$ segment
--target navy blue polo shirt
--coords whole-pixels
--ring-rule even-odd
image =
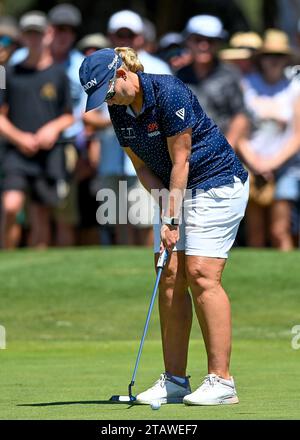
[[[165,187],[169,187],[172,164],[167,145],[167,138],[180,133],[187,129],[192,127],[192,144],[187,188],[207,190],[234,182],[234,176],[239,177],[243,183],[246,181],[248,174],[233,150],[214,122],[206,115],[192,91],[179,79],[171,75],[165,75],[149,74],[138,72],[140,83],[143,90],[143,104],[142,111],[136,117],[130,107],[114,105],[109,106],[110,116],[121,147],[130,147],[133,151],[163,183]]]

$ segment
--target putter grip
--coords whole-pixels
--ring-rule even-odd
[[[158,260],[157,264],[157,268],[163,268],[165,265],[169,255],[169,253],[167,249],[164,249],[164,250],[161,254]]]

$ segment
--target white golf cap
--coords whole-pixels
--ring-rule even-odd
[[[186,37],[192,34],[196,34],[210,38],[225,39],[228,33],[224,30],[223,25],[220,19],[214,16],[208,15],[198,15],[189,19],[186,25],[184,33]]]
[[[47,26],[47,16],[42,11],[38,11],[34,10],[24,14],[20,19],[19,24],[21,31],[26,32],[24,31],[29,31],[31,30],[43,33],[45,30]]]
[[[162,49],[168,48],[169,46],[174,45],[180,46],[183,42],[183,38],[181,34],[179,33],[174,32],[170,32],[162,36],[159,41],[159,47]]]
[[[111,33],[117,32],[120,29],[125,28],[130,30],[136,34],[140,34],[144,32],[144,25],[141,17],[136,13],[130,10],[122,10],[112,15],[109,20],[108,25],[108,32]]]

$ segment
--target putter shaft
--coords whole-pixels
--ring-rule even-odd
[[[160,279],[162,272],[168,258],[168,252],[165,248],[158,261],[157,266],[158,269],[155,284],[152,295],[151,300],[148,311],[146,321],[143,332],[140,344],[136,361],[131,381],[128,387],[128,389],[130,400],[134,399],[132,392],[132,388],[134,385],[138,367],[143,347],[148,328],[152,311],[157,293]]]

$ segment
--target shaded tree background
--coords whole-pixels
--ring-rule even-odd
[[[278,0],[159,0],[73,0],[72,3],[80,8],[84,17],[82,33],[97,32],[105,32],[107,20],[112,13],[124,8],[128,8],[134,10],[154,22],[156,26],[159,35],[171,30],[178,31],[182,30],[188,18],[199,13],[209,13],[219,16],[223,21],[225,27],[231,35],[234,31],[253,29],[259,32],[266,27],[276,26],[277,20],[278,8],[277,4]],[[27,10],[32,9],[38,9],[47,11],[52,7],[57,4],[65,2],[65,0],[0,0],[0,14],[12,14],[18,17]]]

